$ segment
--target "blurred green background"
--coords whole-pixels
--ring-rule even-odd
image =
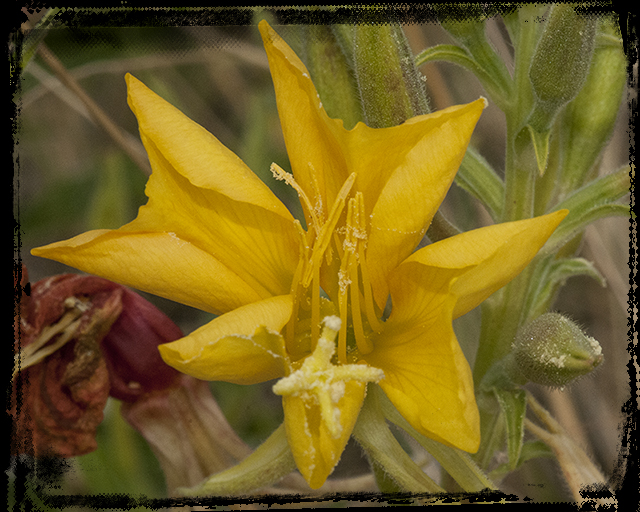
[[[257,26],[198,26],[194,12],[192,26],[158,27],[60,27],[30,33],[49,48],[88,94],[126,134],[132,151],[144,154],[135,118],[126,104],[125,73],[131,73],[210,132],[245,161],[298,216],[297,196],[282,183],[273,181],[269,168],[272,161],[290,170],[278,120],[273,89]],[[23,70],[17,102],[20,108],[17,141],[17,213],[21,234],[21,255],[33,282],[49,275],[76,271],[55,262],[30,256],[30,248],[70,237],[90,229],[118,227],[136,217],[137,208],[145,203],[144,188],[147,176],[91,117],[82,103],[56,77],[37,53]],[[602,345],[606,360],[596,373],[563,390],[547,390],[535,385],[529,388],[594,459],[606,475],[612,475],[620,461],[621,406],[629,397],[627,318],[629,223],[623,218],[600,220],[587,229],[580,254],[593,262],[608,281],[606,289],[585,277],[574,277],[562,291],[555,306],[585,327]],[[117,493],[162,496],[165,488],[159,467],[148,447],[118,414],[119,403],[111,401],[98,437],[99,450],[75,460],[80,469],[69,474],[60,493]],[[211,388],[233,427],[253,447],[266,438],[282,421],[281,400],[270,392],[270,384],[246,387],[214,382]],[[483,94],[477,79],[451,64],[428,64],[421,68],[433,110],[472,100]],[[569,499],[555,461],[534,461],[505,479],[501,487],[504,491],[541,500]],[[496,169],[502,169],[504,157],[504,123],[501,112],[491,104],[480,120],[472,142]],[[444,213],[464,230],[491,223],[482,207],[454,184],[443,206]],[[601,163],[601,173],[611,172],[629,161],[628,113],[625,107],[619,113],[617,129]],[[144,294],[188,333],[211,318],[210,314]],[[436,23],[405,25],[404,29],[414,53],[434,44],[452,42]],[[456,328],[465,353],[472,360],[478,333],[478,311],[459,319]],[[511,50],[502,24],[494,18],[487,25],[491,41],[509,64]],[[359,448],[353,446],[345,455],[337,474],[348,475],[364,471]],[[295,48],[302,43],[295,26],[283,26],[273,26]]]

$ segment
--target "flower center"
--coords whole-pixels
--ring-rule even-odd
[[[320,337],[320,318],[328,315],[337,314],[341,321],[337,344],[337,361],[343,365],[355,361],[374,350],[369,334],[382,331],[383,324],[379,319],[380,314],[374,301],[366,259],[367,227],[364,199],[362,192],[357,192],[348,198],[356,178],[355,172],[349,176],[338,193],[325,220],[321,199],[316,189],[315,207],[291,174],[274,164],[270,167],[276,179],[283,180],[296,190],[309,220],[308,231],[304,231],[298,221],[296,221],[300,235],[301,259],[293,279],[291,291],[295,298],[292,319],[287,326],[284,333],[287,349],[293,360],[301,359],[314,351]],[[327,285],[333,304],[321,297],[321,268],[327,271],[322,273],[323,283]],[[341,218],[345,224],[337,226]]]

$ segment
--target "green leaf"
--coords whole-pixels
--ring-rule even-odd
[[[505,417],[507,440],[508,463],[511,470],[516,468],[520,457],[522,448],[524,431],[524,420],[526,412],[526,394],[522,389],[510,390],[494,388],[494,393],[503,412]]]
[[[480,82],[490,99],[504,112],[508,109],[513,83],[503,61],[498,57],[493,49],[483,36],[476,44],[469,46],[469,50],[453,44],[440,44],[422,51],[415,57],[416,67],[428,62],[443,61],[450,62],[471,71]]]
[[[187,496],[200,495],[224,495],[243,494],[274,483],[297,468],[287,440],[284,422],[266,441],[240,463],[226,470],[211,476],[199,485],[193,488],[178,488],[179,493]]]
[[[606,286],[606,281],[604,277],[595,267],[591,262],[583,258],[569,258],[567,259],[553,260],[547,265],[541,264],[536,269],[536,276],[531,280],[538,285],[530,291],[529,302],[525,310],[529,312],[527,318],[524,323],[538,317],[548,310],[559,287],[563,285],[569,277],[580,275],[584,275],[592,277],[602,286]]]
[[[587,225],[598,219],[610,216],[631,216],[630,206],[612,202],[630,192],[630,167],[626,166],[615,172],[592,181],[572,194],[555,206],[552,210],[568,209],[569,213],[542,249],[541,254],[552,254],[565,244],[583,231]]]
[[[439,61],[447,61],[464,67],[475,74],[483,72],[478,64],[466,50],[456,45],[446,44],[441,44],[426,49],[419,53],[415,58],[416,66],[422,65],[428,62]]]
[[[490,99],[502,110],[505,111],[509,98],[509,96],[504,87],[499,84],[494,78],[494,74],[485,69],[467,50],[455,45],[445,44],[441,44],[426,49],[419,53],[415,58],[416,67],[428,62],[441,61],[449,62],[460,66],[470,71],[478,78]]]
[[[538,440],[534,440],[523,443],[520,457],[516,465],[515,470],[522,466],[526,462],[538,458],[555,458],[555,454],[553,452],[543,441]],[[505,476],[513,470],[508,462],[500,465],[489,473],[492,479],[499,480]]]
[[[501,215],[503,209],[504,193],[504,183],[486,160],[472,147],[468,147],[467,151],[457,174],[455,180],[458,185],[477,199],[487,208],[493,220],[497,222]]]
[[[543,176],[547,166],[549,151],[549,141],[551,130],[547,130],[540,132],[533,127],[529,125],[528,126],[532,139],[538,166],[539,175]]]

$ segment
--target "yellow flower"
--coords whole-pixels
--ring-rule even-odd
[[[361,123],[346,131],[341,120],[329,119],[303,63],[266,22],[259,23],[275,87],[278,108],[293,176],[273,164],[272,173],[296,189],[305,212],[306,230],[243,162],[210,134],[128,74],[129,104],[136,116],[153,171],[146,188],[149,199],[134,221],[116,230],[96,230],[31,251],[35,255],[54,259],[85,271],[221,315],[188,336],[160,347],[162,358],[174,368],[201,379],[251,384],[279,378],[273,390],[283,396],[286,432],[297,466],[312,488],[320,487],[334,468],[355,425],[369,382],[377,382],[411,425],[426,436],[473,453],[479,446],[479,422],[470,369],[453,332],[452,319],[464,314],[516,276],[528,264],[565,215],[564,211],[533,219],[490,226],[456,236],[414,251],[450,186],[485,103],[484,99],[410,119],[396,128],[372,129]],[[392,313],[384,315],[390,296]]]

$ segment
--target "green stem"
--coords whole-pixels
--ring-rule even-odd
[[[194,488],[178,488],[176,493],[187,496],[245,494],[254,490],[274,483],[295,469],[296,465],[287,438],[284,423],[270,435],[264,443],[237,465],[211,476]]]
[[[379,466],[401,487],[405,490],[412,493],[445,493],[444,489],[439,486],[430,478],[424,472],[411,458],[405,451],[391,432],[387,424],[378,400],[376,393],[369,392],[365,400],[353,432],[353,436],[363,448],[374,464]],[[375,387],[370,385],[368,389]]]
[[[516,32],[514,82],[514,101],[506,112],[507,135],[505,167],[505,191],[502,221],[513,221],[532,217],[534,212],[535,186],[535,179],[538,172],[535,151],[530,133],[525,125],[534,103],[534,99],[529,76],[530,63],[543,25],[535,19],[540,13],[540,7],[525,5],[518,10],[519,25]],[[474,379],[477,385],[491,365],[508,353],[522,318],[527,316],[527,312],[523,310],[526,300],[531,277],[535,264],[535,259],[522,273],[501,290],[483,304],[481,336],[474,371]]]
[[[387,419],[404,430],[432,455],[465,492],[478,492],[488,488],[492,490],[498,489],[476,464],[468,453],[455,448],[449,447],[426,437],[415,430],[397,410],[378,386],[371,386],[370,393],[377,396],[382,411]]]
[[[515,97],[511,107],[505,112],[507,125],[507,139],[505,169],[505,199],[502,220],[507,221],[529,218],[533,215],[533,191],[535,175],[537,171],[535,153],[529,132],[525,127],[525,123],[533,107],[534,97],[529,76],[530,63],[541,31],[541,24],[534,19],[539,13],[539,7],[526,5],[520,8],[518,15],[520,22],[515,45],[516,50],[513,93]]]

